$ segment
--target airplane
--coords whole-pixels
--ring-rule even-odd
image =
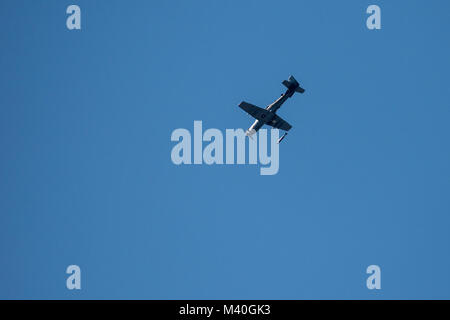
[[[304,93],[305,90],[301,87],[294,77],[290,76],[288,80],[284,80],[282,84],[287,87],[287,91],[283,94],[275,101],[264,109],[243,101],[238,106],[256,119],[252,126],[246,131],[246,136],[251,137],[253,135],[265,124],[285,131],[284,135],[278,140],[278,144],[282,141],[292,127],[291,125],[276,114],[276,112],[287,99],[291,97],[295,92]]]

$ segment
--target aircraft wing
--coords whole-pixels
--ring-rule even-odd
[[[265,122],[265,118],[270,114],[270,112],[264,109],[243,101],[238,106],[249,114],[256,119],[260,120],[264,122]]]
[[[275,117],[269,122],[267,122],[267,124],[275,128],[277,128],[285,131],[289,131],[292,127],[290,124],[277,115],[275,115]]]

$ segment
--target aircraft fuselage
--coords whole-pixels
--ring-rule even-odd
[[[288,98],[292,97],[295,92],[303,93],[305,90],[302,88],[300,86],[293,76],[290,76],[288,80],[285,80],[281,83],[288,89],[279,98],[269,105],[264,109],[247,102],[243,101],[239,104],[239,107],[252,116],[255,120],[251,127],[247,130],[246,135],[251,136],[254,134],[265,124],[277,129],[280,129],[286,132],[290,130],[292,127],[289,123],[276,114],[276,112]]]

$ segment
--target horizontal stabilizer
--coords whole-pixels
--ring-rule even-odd
[[[304,93],[305,90],[301,87],[300,86],[296,79],[292,76],[290,76],[288,80],[285,80],[281,83],[285,86],[290,90],[301,93]],[[294,93],[292,92],[293,93],[288,96],[290,96]]]

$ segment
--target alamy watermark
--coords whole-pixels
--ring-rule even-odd
[[[66,270],[66,273],[70,275],[69,276],[66,280],[66,285],[67,289],[72,290],[77,289],[75,290],[80,290],[81,288],[81,270],[79,266],[77,265],[69,265]]]
[[[371,265],[367,267],[366,272],[366,273],[371,275],[366,279],[366,285],[369,290],[371,290],[375,289],[380,290],[381,288],[381,268],[377,265]]]
[[[66,25],[67,29],[72,30],[80,30],[81,28],[81,10],[79,6],[77,5],[69,5],[66,10],[66,13],[71,15],[67,17],[66,21]]]
[[[176,165],[204,164],[211,165],[216,164],[220,165],[225,164],[249,164],[254,165],[261,164],[260,175],[274,175],[278,173],[279,169],[279,145],[277,142],[279,138],[279,129],[270,129],[270,156],[268,152],[268,130],[264,129],[260,129],[257,134],[250,136],[246,135],[243,129],[225,129],[225,136],[221,130],[213,128],[208,129],[203,133],[203,128],[202,121],[194,121],[193,136],[188,129],[180,128],[174,130],[171,135],[171,141],[178,142],[172,149],[171,154],[171,160]],[[224,151],[224,135],[226,140]],[[203,144],[204,142],[208,142],[204,148]]]

